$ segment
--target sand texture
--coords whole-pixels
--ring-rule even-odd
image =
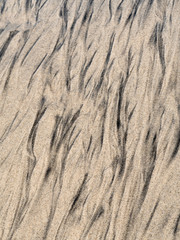
[[[0,0],[0,240],[180,240],[180,90],[180,0]]]

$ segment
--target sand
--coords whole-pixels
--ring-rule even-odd
[[[0,240],[176,240],[180,239],[180,69],[180,0],[174,0],[55,0],[0,0],[0,207]]]

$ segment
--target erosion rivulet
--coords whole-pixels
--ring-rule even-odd
[[[180,112],[180,0],[174,0],[51,0],[0,0],[0,240],[7,240],[176,240],[180,239]]]

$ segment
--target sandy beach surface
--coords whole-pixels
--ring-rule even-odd
[[[0,0],[0,240],[180,240],[180,65],[180,0],[4,0]]]

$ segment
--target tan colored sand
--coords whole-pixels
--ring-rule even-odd
[[[179,149],[180,139],[180,73],[179,69],[180,59],[180,26],[179,22],[180,2],[164,0],[145,1],[77,0],[35,0],[18,1],[12,0],[1,0],[0,5],[1,12],[0,19],[0,240],[149,240],[180,240],[180,153]]]

